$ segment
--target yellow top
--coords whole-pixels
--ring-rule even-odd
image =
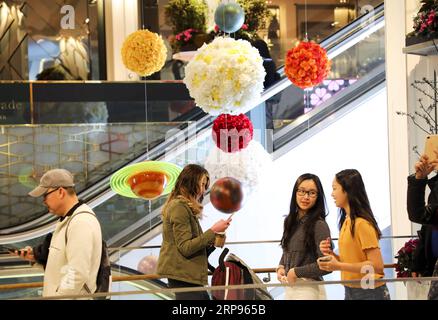
[[[351,233],[351,219],[347,216],[340,231],[339,240],[339,253],[340,261],[346,263],[358,263],[367,261],[367,257],[364,250],[375,248],[380,248],[379,243],[378,234],[370,222],[362,218],[355,218],[354,234],[354,238]],[[360,280],[366,275],[364,274],[341,271],[341,280]],[[346,284],[347,287],[360,288],[362,284],[359,283],[355,284]],[[374,279],[378,279],[383,278],[384,274],[374,274]],[[385,284],[382,282],[375,282],[375,288]]]

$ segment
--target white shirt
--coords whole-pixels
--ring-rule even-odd
[[[53,296],[89,294],[84,287],[85,283],[92,293],[96,290],[96,280],[101,258],[102,242],[102,235],[100,225],[92,209],[87,204],[82,204],[76,209],[72,215],[58,222],[54,231],[50,245],[48,259],[45,271],[44,280],[43,297]],[[66,236],[67,226],[68,224],[67,243]],[[79,213],[86,211],[94,214],[84,213]]]

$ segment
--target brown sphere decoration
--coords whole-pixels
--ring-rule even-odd
[[[243,198],[243,193],[242,189],[241,184],[237,179],[230,177],[225,177],[216,181],[213,185],[210,192],[210,200],[214,207],[218,210],[224,213],[230,214],[235,212],[241,209],[241,205]]]

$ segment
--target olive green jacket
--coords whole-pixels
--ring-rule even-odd
[[[166,211],[163,217],[163,241],[160,252],[157,269],[157,273],[162,277],[202,285],[208,284],[208,267],[207,252],[206,248],[214,242],[215,235],[211,228],[204,233],[203,232],[198,219],[184,200],[180,199],[174,199],[169,203]]]

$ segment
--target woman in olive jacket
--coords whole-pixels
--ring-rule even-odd
[[[186,166],[179,175],[174,188],[167,201],[162,212],[163,228],[163,239],[158,262],[157,273],[164,278],[168,278],[168,284],[170,288],[196,287],[208,285],[208,271],[207,248],[213,245],[216,233],[226,231],[232,219],[218,221],[204,233],[198,220],[202,217],[202,204],[203,196],[209,185],[209,174],[203,167],[191,164]],[[209,294],[205,291],[194,291],[190,292],[175,293],[176,300],[210,300]]]

